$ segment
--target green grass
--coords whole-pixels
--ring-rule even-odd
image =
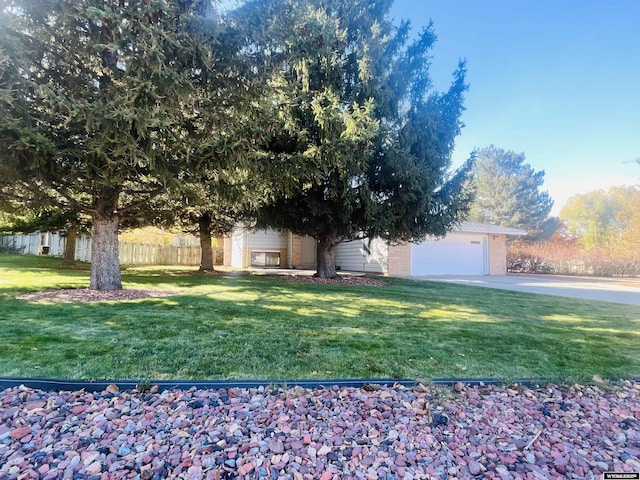
[[[269,276],[205,276],[154,268],[124,271],[125,288],[151,287],[175,290],[176,296],[114,303],[74,304],[35,303],[15,298],[22,292],[88,286],[88,271],[57,269],[58,259],[0,254],[0,376],[28,376],[85,379],[313,379],[371,377],[398,377],[422,380],[438,377],[490,377],[507,380],[523,377],[544,377],[567,382],[590,380],[595,374],[605,378],[627,378],[640,376],[640,307],[438,283],[391,279],[388,287],[323,286],[292,282]]]

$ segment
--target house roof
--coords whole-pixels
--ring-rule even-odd
[[[527,235],[527,231],[520,229],[489,224],[473,222],[465,222],[460,223],[460,226],[453,230],[453,232],[477,233],[490,234],[502,234],[520,236]]]

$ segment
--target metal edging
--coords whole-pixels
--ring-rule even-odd
[[[102,392],[110,385],[116,385],[121,390],[131,390],[142,385],[150,387],[157,386],[159,392],[172,389],[187,390],[192,388],[201,389],[255,388],[264,387],[293,387],[314,388],[338,386],[343,387],[353,387],[360,388],[365,385],[391,385],[398,384],[409,387],[415,386],[419,383],[410,379],[333,379],[311,380],[221,380],[217,381],[209,380],[198,381],[190,380],[99,380],[67,380],[44,378],[6,377],[0,377],[0,389],[14,388],[20,386],[41,390],[64,390],[69,391],[84,390],[90,392]]]
[[[329,388],[334,386],[360,388],[369,385],[389,386],[400,385],[407,387],[414,387],[422,382],[411,379],[377,378],[345,379],[293,380],[153,380],[144,379],[140,380],[72,380],[45,378],[13,377],[0,377],[0,390],[22,386],[38,390],[49,391],[57,390],[62,391],[71,391],[84,390],[88,392],[102,392],[110,385],[116,385],[120,391],[133,390],[140,386],[150,387],[157,386],[159,392],[172,389],[185,390],[193,388],[204,390],[214,390],[236,388],[257,388],[261,387],[276,388],[282,387],[286,388],[299,387],[312,389],[321,388]],[[446,386],[452,387],[461,383],[467,386],[510,385],[520,385],[529,387],[553,383],[563,383],[562,381],[546,378],[527,378],[503,380],[488,378],[435,378],[423,383],[427,385]],[[640,383],[640,378],[630,378],[631,383]],[[620,379],[613,379],[614,382]]]

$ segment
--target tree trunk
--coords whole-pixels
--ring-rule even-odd
[[[66,229],[66,235],[65,248],[64,255],[63,264],[68,266],[75,265],[75,254],[77,239],[78,232],[76,227],[72,226]]]
[[[106,291],[121,290],[122,286],[119,258],[118,228],[119,220],[117,216],[110,218],[100,218],[94,214],[92,221],[93,222],[92,231],[91,271],[90,276],[90,289]]]
[[[118,199],[120,191],[118,187],[104,187],[94,201],[94,212],[92,216],[92,241],[90,281],[90,289],[105,291],[122,290],[122,284],[119,260],[119,247],[118,234],[119,218],[117,214]]]
[[[320,278],[334,279],[339,278],[336,271],[335,262],[335,251],[338,244],[337,235],[334,231],[319,237],[318,250],[317,273],[313,276]]]
[[[211,214],[207,212],[201,215],[198,222],[199,226],[199,234],[201,250],[201,258],[199,272],[210,272],[214,271],[214,263],[211,233]]]

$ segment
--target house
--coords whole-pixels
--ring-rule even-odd
[[[64,254],[66,239],[63,232],[59,231],[48,232],[48,231],[37,232],[26,234],[6,235],[0,236],[0,248],[5,248],[11,251],[32,255],[48,255],[61,258]],[[78,236],[76,247],[75,259],[81,261],[90,261],[91,246],[90,237],[86,234],[82,234]]]
[[[267,267],[274,268],[285,268],[312,269],[316,267],[317,249],[316,241],[312,238],[294,235],[290,232],[280,232],[273,230],[251,230],[243,228],[236,228],[230,235],[224,239],[224,265],[233,268]]]
[[[397,275],[506,275],[506,248],[507,236],[523,236],[528,232],[522,230],[486,224],[463,222],[459,227],[441,239],[428,239],[418,244],[390,244],[380,238],[357,240],[340,244],[336,251],[336,267],[341,270]],[[255,231],[238,228],[224,242],[224,265],[236,268],[257,268],[261,267],[311,269],[316,267],[317,245],[313,238],[294,235],[290,232],[280,232],[272,230],[261,230]]]
[[[524,230],[477,223],[463,222],[459,227],[441,239],[429,238],[418,244],[390,244],[380,238],[356,240],[340,244],[336,250],[336,267],[340,270],[403,276],[424,275],[506,275],[506,248],[507,236],[521,236],[526,234]],[[223,257],[225,266],[237,268],[279,268],[316,269],[317,243],[313,238],[294,235],[290,232],[280,232],[273,230],[252,230],[237,228],[224,240]],[[145,245],[120,242],[120,259],[122,264],[172,264],[197,265],[200,257],[199,247],[180,244],[176,246]],[[59,233],[38,233],[28,235],[0,237],[0,247],[32,254],[44,254],[59,256],[63,255],[65,238]],[[91,245],[89,235],[83,234],[78,239],[76,246],[76,260],[90,261]]]

